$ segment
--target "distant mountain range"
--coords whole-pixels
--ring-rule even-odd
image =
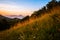
[[[19,22],[21,21],[19,20],[21,20],[25,17],[21,15],[12,15],[6,16],[0,15],[0,31],[7,29],[11,28],[9,27],[14,25]]]
[[[7,15],[6,17],[10,18],[14,18],[23,19],[25,17],[21,15]]]

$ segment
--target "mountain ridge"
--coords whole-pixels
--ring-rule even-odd
[[[21,15],[7,15],[6,17],[14,19],[14,18],[23,19],[25,17]]]

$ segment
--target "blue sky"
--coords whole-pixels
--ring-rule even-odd
[[[13,14],[12,15],[14,14],[19,15],[21,14],[22,15],[26,14],[24,15],[31,15],[33,12],[34,11],[38,10],[47,4],[50,0],[0,0],[0,10],[2,10],[10,12],[11,13],[4,13],[9,15]]]

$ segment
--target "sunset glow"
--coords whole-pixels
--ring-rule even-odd
[[[16,5],[3,4],[0,4],[0,14],[4,15],[30,15],[31,14],[33,10],[26,9],[23,7]],[[24,8],[24,9],[23,10],[23,8]],[[29,13],[30,14],[28,14],[28,13]]]
[[[5,15],[22,15],[26,16],[27,15],[31,15],[34,11],[38,10],[43,6],[48,3],[48,0],[44,0],[46,1],[43,0],[0,0],[0,14]],[[43,2],[41,1],[45,1]]]

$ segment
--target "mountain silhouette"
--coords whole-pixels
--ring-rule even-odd
[[[21,15],[7,15],[6,17],[14,19],[13,18],[23,19],[25,17]]]
[[[7,26],[9,26],[9,22],[11,19],[7,17],[0,15],[0,31],[3,30],[10,28]]]
[[[0,16],[0,31],[7,29],[8,29],[15,24],[21,21],[20,20],[19,18],[11,18],[1,15]]]

